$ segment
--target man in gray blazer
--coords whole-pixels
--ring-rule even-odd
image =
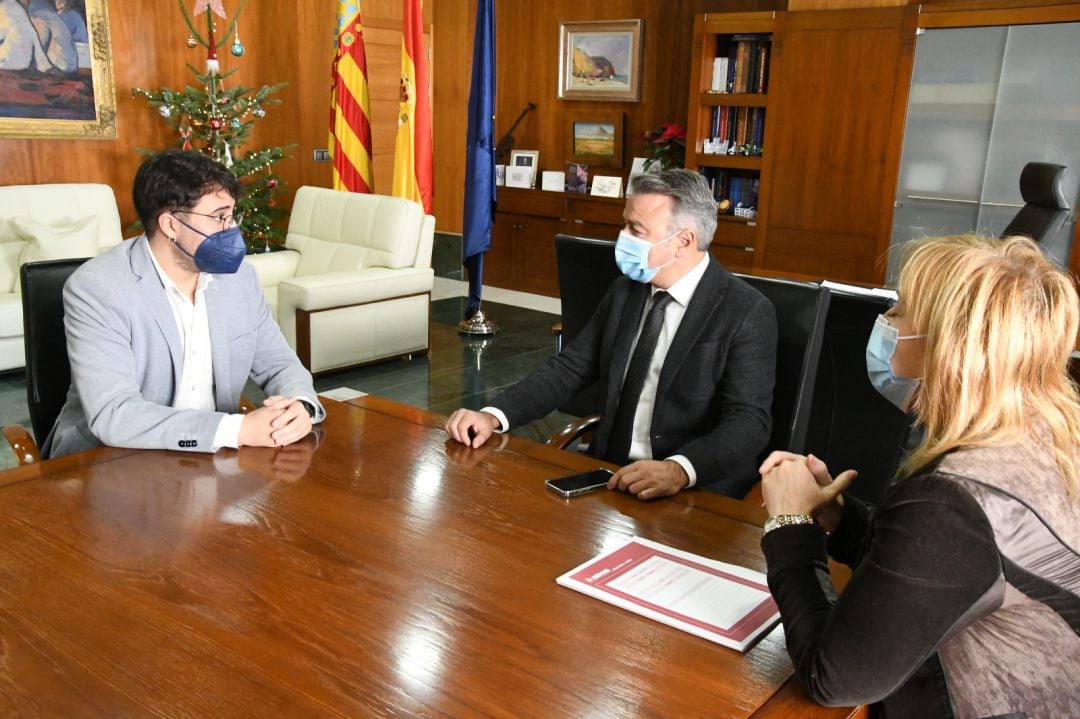
[[[223,447],[288,445],[304,437],[326,414],[316,398],[310,373],[302,366],[272,318],[252,266],[243,263],[245,245],[233,210],[241,185],[225,166],[197,152],[168,151],[146,159],[135,176],[133,201],[146,233],[86,262],[69,279],[64,288],[65,325],[72,378],[67,400],[42,448],[45,456],[57,457],[101,445],[211,452]],[[237,414],[241,391],[249,376],[269,395],[263,406],[246,414]]]
[[[478,412],[459,408],[447,422],[447,431],[458,441],[479,448],[494,431],[503,431],[541,417],[596,380],[603,404],[602,419],[589,450],[599,458],[623,465],[607,485],[645,499],[671,495],[695,485],[740,497],[757,481],[757,460],[770,436],[777,339],[775,310],[764,296],[725,270],[707,251],[716,227],[717,206],[703,177],[686,169],[636,177],[624,214],[626,225],[615,246],[615,259],[625,275],[613,284],[585,329],[559,354]]]

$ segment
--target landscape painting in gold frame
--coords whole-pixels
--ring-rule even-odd
[[[560,47],[558,97],[567,100],[602,100],[638,102],[640,97],[640,77],[643,22],[640,18],[630,20],[565,22],[560,24]]]
[[[29,10],[20,2],[0,2],[0,41],[7,51],[0,54],[0,138],[113,139],[117,137],[115,92],[108,19],[108,0],[87,0],[83,4],[62,0],[51,0],[43,5],[32,5]]]

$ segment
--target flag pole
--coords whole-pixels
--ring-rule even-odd
[[[494,207],[496,192],[494,172],[495,154],[494,121],[495,72],[495,33],[494,0],[478,0],[475,30],[472,72],[469,96],[462,257],[463,264],[468,272],[469,288],[465,317],[458,325],[459,332],[469,335],[493,335],[500,329],[495,322],[488,319],[481,308],[483,257],[491,245]]]

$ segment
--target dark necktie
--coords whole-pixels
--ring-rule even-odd
[[[664,308],[672,298],[666,291],[659,291],[654,294],[651,306],[641,331],[626,373],[610,435],[607,460],[622,465],[627,463],[632,437],[634,417],[643,387],[664,320]]]

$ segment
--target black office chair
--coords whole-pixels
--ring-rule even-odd
[[[560,347],[569,343],[584,329],[602,299],[614,281],[621,275],[614,261],[614,241],[559,234],[555,236],[555,249],[558,269],[562,312]],[[601,403],[596,384],[589,386],[559,407],[560,411],[578,416],[590,415],[600,411]]]
[[[855,496],[873,503],[879,499],[892,481],[910,434],[910,418],[881,396],[869,382],[866,365],[866,346],[876,317],[888,310],[892,303],[890,299],[832,290],[823,343],[813,396],[805,444],[806,450],[825,461],[834,475],[846,469],[857,469],[860,475],[848,491]]]
[[[65,402],[71,381],[64,322],[62,291],[69,276],[89,258],[26,263],[21,266],[20,275],[22,298],[27,398],[34,441],[16,426],[5,427],[4,432],[21,465],[42,459],[39,448],[51,430]]]
[[[805,453],[812,403],[830,300],[830,290],[815,284],[744,275],[736,275],[767,297],[775,308],[778,330],[777,364],[772,409],[773,429],[766,452],[777,450]]]
[[[1025,165],[1020,176],[1020,191],[1025,204],[1002,232],[1000,236],[1023,235],[1030,237],[1045,247],[1051,246],[1057,237],[1069,214],[1069,207],[1061,187],[1062,180],[1067,168],[1062,165],[1038,162],[1030,162]]]

